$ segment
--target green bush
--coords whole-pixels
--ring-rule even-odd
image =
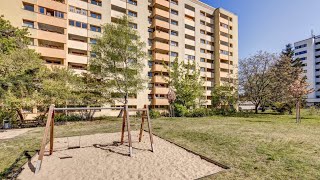
[[[188,113],[187,117],[203,117],[208,116],[208,114],[207,109],[203,108],[197,108],[193,110]]]
[[[54,117],[55,122],[68,122],[77,121],[81,121],[84,119],[79,115],[73,114],[67,115],[63,114],[59,114]]]
[[[185,106],[178,104],[174,104],[174,112],[176,117],[183,117],[187,115],[188,114],[188,110]]]
[[[149,111],[149,115],[151,119],[156,119],[160,117],[161,117],[161,115],[159,111],[156,111],[152,109]]]

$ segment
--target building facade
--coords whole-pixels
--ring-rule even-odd
[[[32,42],[30,47],[41,53],[42,59],[50,66],[67,67],[73,69],[77,74],[85,71],[91,55],[90,47],[101,34],[101,25],[106,23],[115,22],[120,17],[126,14],[131,17],[133,22],[132,27],[138,30],[142,39],[147,45],[147,51],[151,58],[145,60],[146,65],[143,74],[149,77],[148,88],[129,100],[129,106],[140,108],[147,104],[156,109],[166,109],[169,103],[166,97],[168,92],[168,85],[161,74],[166,75],[166,70],[163,66],[163,60],[167,65],[177,57],[180,61],[195,61],[199,67],[204,84],[205,93],[202,97],[206,100],[203,105],[209,107],[211,103],[211,91],[214,86],[233,81],[237,78],[238,50],[238,19],[236,15],[221,8],[215,8],[196,0],[12,0],[8,1],[0,1],[0,13],[16,27],[28,27]],[[119,106],[119,103],[112,106]]]
[[[308,95],[307,100],[307,104],[310,105],[320,104],[320,90],[319,92],[320,86],[320,36],[312,36],[311,38],[294,43],[295,51],[295,57],[300,59],[302,61],[304,74],[306,75],[308,84],[310,84],[310,88],[314,90],[315,91],[309,94]]]

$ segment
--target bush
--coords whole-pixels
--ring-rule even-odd
[[[311,116],[316,115],[318,114],[318,110],[315,106],[311,106],[308,110],[308,114]]]
[[[59,114],[55,116],[54,119],[56,122],[68,122],[77,121],[81,121],[84,119],[79,115],[74,114],[68,115],[63,114]]]
[[[187,115],[188,111],[186,107],[182,105],[178,104],[174,104],[174,112],[176,117],[183,117]]]
[[[149,115],[151,119],[156,119],[160,117],[161,117],[161,115],[159,111],[156,111],[152,109],[149,111]]]
[[[203,117],[208,116],[208,114],[207,109],[203,108],[199,108],[195,109],[191,111],[188,113],[187,117]]]

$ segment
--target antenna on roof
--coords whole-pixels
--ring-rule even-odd
[[[314,32],[315,31],[311,30],[311,36],[312,38],[315,37]]]

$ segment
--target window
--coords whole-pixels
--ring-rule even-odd
[[[172,52],[171,51],[170,56],[174,57],[178,57],[178,53],[176,52]]]
[[[178,36],[178,32],[176,31],[171,30],[171,35]]]
[[[178,46],[178,42],[174,41],[172,41],[170,42],[171,46],[176,46],[177,47]]]
[[[220,26],[228,29],[229,27],[227,24],[221,23],[220,22]]]
[[[75,7],[73,6],[69,6],[69,11],[71,12],[75,12]]]
[[[41,14],[45,14],[45,8],[43,7],[39,7],[39,11]]]
[[[203,67],[201,67],[200,70],[201,72],[205,72],[206,69]]]
[[[91,4],[97,5],[98,6],[102,6],[102,2],[97,0],[91,0]]]
[[[225,55],[229,55],[229,52],[224,50],[220,50],[220,53]]]
[[[148,31],[149,33],[154,31],[153,30],[152,28],[148,28]]]
[[[190,30],[195,31],[195,27],[185,24],[185,28],[189,29]]]
[[[87,10],[82,9],[81,12],[82,15],[87,15]]]
[[[200,19],[200,24],[203,25],[205,25],[205,21],[201,20]]]
[[[225,46],[229,46],[229,43],[224,41],[220,41],[220,44]]]
[[[193,60],[194,61],[195,60],[195,56],[186,54],[185,56],[185,60]]]
[[[90,38],[90,43],[92,44],[96,44],[97,42],[97,40],[92,38]]]
[[[200,49],[201,54],[202,53],[205,53],[205,49]]]
[[[200,58],[200,62],[205,62],[205,58]]]
[[[200,39],[200,43],[202,44],[206,44],[206,40],[202,39]]]
[[[87,29],[87,23],[82,23],[82,28]]]
[[[101,14],[96,13],[92,12],[91,11],[90,16],[97,19],[101,19]]]
[[[96,53],[92,52],[90,53],[90,57],[95,58],[96,57]]]
[[[308,58],[306,57],[303,57],[298,59],[302,60],[306,60]]]
[[[26,27],[30,28],[34,28],[34,22],[25,20],[23,20],[23,26]]]
[[[133,0],[128,0],[128,3],[136,6],[137,5],[137,1]]]
[[[128,15],[133,17],[137,17],[137,13],[132,11],[128,11]]]
[[[205,12],[201,11],[200,10],[200,15],[203,16],[205,16]]]
[[[178,1],[176,0],[171,0],[171,3],[177,5],[178,5]]]
[[[295,53],[296,57],[298,55],[305,54],[308,52],[306,51],[303,51]]]
[[[90,25],[90,30],[93,31],[97,32],[101,32],[101,27]]]
[[[64,18],[64,13],[59,11],[55,11],[55,17],[62,18]]]
[[[76,22],[76,27],[81,27],[81,22],[77,21]]]
[[[129,26],[134,29],[137,29],[138,28],[137,24],[133,23],[129,23]]]
[[[296,46],[295,49],[298,49],[302,48],[307,47],[307,44],[302,44],[304,45]]]
[[[205,34],[205,31],[204,30],[200,30],[200,32],[201,34]]]
[[[171,14],[178,15],[178,11],[171,9]]]
[[[30,11],[34,12],[34,5],[25,3],[23,3],[24,9]]]
[[[171,19],[171,24],[176,25],[178,25],[178,21],[172,20]]]
[[[73,20],[69,20],[69,24],[70,26],[74,26],[75,25],[75,21]]]

